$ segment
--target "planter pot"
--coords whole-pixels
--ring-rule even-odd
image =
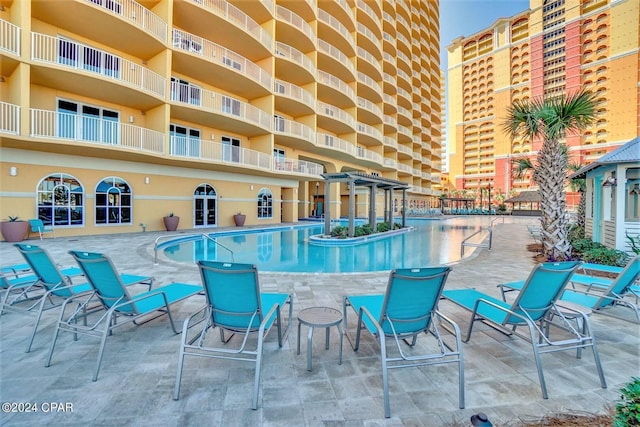
[[[163,218],[164,224],[167,231],[176,231],[178,226],[180,217],[176,216],[175,216],[170,217],[168,216]]]
[[[243,226],[245,222],[246,218],[246,215],[242,214],[237,214],[235,215],[234,216],[234,221],[236,226]]]
[[[19,242],[24,240],[28,233],[29,229],[29,223],[26,221],[17,221],[13,222],[4,222],[0,223],[0,231],[5,241],[10,242]]]

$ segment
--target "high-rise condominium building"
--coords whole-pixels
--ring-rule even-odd
[[[640,2],[633,0],[530,0],[530,9],[509,18],[498,19],[492,26],[473,35],[456,39],[448,47],[448,140],[451,150],[449,177],[456,189],[482,189],[490,187],[496,192],[506,194],[530,188],[533,184],[529,177],[518,178],[513,175],[513,160],[520,158],[530,158],[533,162],[542,142],[519,138],[512,141],[502,129],[509,105],[518,100],[529,100],[574,93],[583,88],[596,93],[598,119],[596,123],[582,134],[568,136],[566,140],[570,163],[587,164],[640,135],[640,75],[639,32]]]
[[[326,206],[333,217],[345,214],[346,186],[332,183],[331,200],[326,200],[321,174],[348,171],[409,184],[405,200],[413,206],[429,206],[435,198],[441,159],[441,101],[439,59],[439,11],[437,1],[329,0],[0,0],[0,127],[1,217],[39,218],[56,227],[56,235],[115,233],[162,229],[162,217],[172,212],[181,218],[180,229],[232,225],[234,213],[245,213],[247,225],[287,222],[322,213]],[[366,213],[370,188],[357,189],[356,213]],[[402,193],[393,199],[395,211],[401,210]],[[385,196],[377,195],[376,203],[384,204]]]

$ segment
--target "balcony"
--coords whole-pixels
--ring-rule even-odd
[[[103,99],[122,104],[134,105],[143,109],[158,105],[158,98],[165,99],[166,80],[163,76],[143,66],[111,53],[83,44],[64,39],[37,33],[31,33],[31,59],[36,63],[42,63],[55,66],[47,70],[32,70],[33,82],[54,87],[59,90],[65,90]],[[112,87],[113,82],[133,89],[124,97],[115,95]],[[78,71],[78,76],[70,78],[68,72],[61,69]],[[157,98],[153,101],[139,92],[144,92]]]
[[[311,26],[303,19],[298,15],[285,7],[278,5],[276,7],[276,34],[278,34],[278,39],[282,41],[287,41],[288,44],[294,45],[299,49],[306,51],[314,50],[316,43],[316,36]],[[307,37],[301,37],[302,34]]]
[[[356,157],[356,146],[352,143],[338,137],[320,132],[321,133],[317,133],[316,144],[317,147],[330,149],[333,151],[347,154],[354,158]]]
[[[0,33],[2,36],[0,39],[0,50],[3,52],[9,53],[19,57],[21,53],[20,40],[21,42],[21,28],[7,21],[0,19]]]
[[[271,115],[264,111],[250,104],[223,94],[204,89],[197,86],[172,81],[170,99],[180,105],[172,108],[172,118],[178,118],[188,122],[203,123],[209,126],[243,134],[249,136],[265,134],[271,130]]]
[[[391,147],[396,149],[397,151],[398,145],[397,141],[393,138],[392,137],[384,136],[383,141],[384,146],[387,147]]]
[[[298,84],[302,84],[307,83],[313,80],[316,73],[316,68],[312,61],[304,54],[297,49],[291,46],[281,42],[277,42],[274,53],[276,60],[276,75],[282,76],[286,76],[286,80]],[[299,67],[301,67],[309,73],[304,76]],[[281,60],[286,58],[286,61]]]
[[[384,164],[383,163],[383,157],[379,154],[370,150],[366,149],[363,147],[357,147],[356,152],[356,157],[360,159],[370,161],[380,165]]]
[[[271,93],[273,84],[271,74],[248,59],[229,49],[198,36],[180,30],[174,29],[172,35],[173,46],[176,51],[173,57],[173,69],[200,81],[210,82],[218,87],[228,89],[239,95],[249,99],[267,95]]]
[[[318,98],[343,108],[348,108],[354,105],[355,92],[349,85],[335,76],[319,69],[317,76],[317,84],[323,85],[318,87]]]
[[[5,133],[10,134],[19,135],[20,131],[20,113],[21,109],[20,106],[4,102],[0,102],[0,133]]]
[[[48,23],[52,27],[64,28],[67,34],[71,33],[78,37],[86,38],[104,46],[122,46],[121,50],[139,58],[149,58],[156,55],[165,48],[168,32],[168,24],[152,11],[141,4],[132,0],[71,0],[67,1],[31,1],[32,18]],[[100,25],[91,25],[92,22],[100,22]]]
[[[383,136],[381,132],[377,129],[372,126],[357,122],[358,141],[364,145],[382,145]]]
[[[191,0],[174,2],[174,25],[187,29],[215,40],[219,37],[230,50],[241,52],[251,60],[261,59],[270,53],[274,42],[270,34],[259,25],[255,20],[233,4],[223,0]],[[204,14],[203,10],[213,15],[212,20]]]
[[[301,123],[278,116],[274,118],[273,131],[277,141],[291,147],[302,147],[306,146],[303,142],[315,143],[316,137],[315,131],[310,127]]]
[[[85,143],[98,146],[108,146],[112,148],[120,148],[127,151],[143,152],[164,155],[164,148],[165,134],[145,128],[123,123],[117,121],[66,113],[36,109],[31,109],[31,137],[50,139],[57,141],[62,140]]]
[[[362,95],[368,99],[375,100],[376,102],[380,102],[383,100],[381,95],[383,92],[381,85],[370,77],[362,72],[357,72],[358,91],[358,95]]]
[[[318,43],[318,53],[322,54],[318,56],[318,67],[321,68],[330,69],[334,70],[336,67],[332,64],[325,65],[325,62],[329,60],[322,55],[325,55],[344,67],[348,72],[341,73],[337,76],[345,80],[352,80],[355,75],[355,66],[345,54],[334,46],[319,38]]]
[[[355,53],[354,51],[355,41],[349,30],[338,20],[322,9],[318,9],[318,22],[325,25],[318,25],[318,37],[319,37],[327,41],[349,56],[353,56]]]
[[[382,67],[380,63],[370,52],[358,46],[357,51],[357,55],[359,60],[359,64],[358,71],[365,71],[369,75],[374,76],[378,80],[380,80],[382,76]]]
[[[317,103],[318,124],[317,122],[318,127],[329,130],[337,134],[351,133],[355,131],[356,123],[355,118],[343,110],[333,105],[332,105],[319,101]]]
[[[276,110],[294,115],[305,114],[311,114],[315,112],[315,102],[313,95],[308,91],[294,84],[280,80],[275,80],[273,90],[276,96],[275,101],[275,106]]]
[[[374,34],[368,27],[359,22],[357,25],[357,35],[358,45],[363,45],[370,50],[378,53],[382,51],[382,43],[379,37]]]
[[[369,124],[379,124],[383,115],[381,109],[376,105],[372,102],[366,99],[361,97],[357,97],[357,105],[359,109],[358,114],[358,119],[365,122]]]

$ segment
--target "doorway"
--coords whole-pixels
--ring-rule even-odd
[[[217,194],[214,188],[208,184],[202,184],[194,191],[194,227],[213,227],[217,225]]]

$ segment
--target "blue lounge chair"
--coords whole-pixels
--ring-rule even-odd
[[[630,260],[615,279],[611,279],[574,273],[570,279],[570,283],[587,286],[585,289],[566,289],[558,302],[566,301],[581,305],[590,309],[594,312],[607,315],[629,321],[629,318],[612,314],[610,308],[617,305],[633,309],[636,323],[640,323],[640,308],[637,304],[637,300],[640,288],[636,283],[640,278],[640,255]],[[521,290],[524,284],[523,280],[499,285],[503,300],[507,300],[505,296],[508,292]],[[636,296],[636,304],[624,298],[628,296]],[[615,272],[619,268],[611,267],[608,272]],[[587,269],[594,269],[594,264],[587,264]],[[585,268],[583,264],[579,270]]]
[[[25,259],[32,272],[32,275],[12,278],[3,278],[3,285],[7,287],[0,306],[0,315],[9,312],[28,314],[35,314],[35,321],[32,333],[25,352],[30,352],[37,331],[42,314],[45,311],[59,306],[63,300],[75,294],[90,290],[90,286],[83,284],[73,285],[72,277],[82,276],[82,271],[76,267],[60,268],[51,258],[46,250],[37,246],[24,244],[15,244],[15,246]]]
[[[25,263],[21,264],[17,264],[1,267],[1,274],[8,275],[12,275],[17,277],[23,274],[30,273],[31,271],[30,266]]]
[[[91,288],[90,292],[76,298],[69,298],[63,303],[45,367],[49,367],[60,330],[97,337],[101,340],[93,381],[97,381],[107,336],[115,329],[131,322],[137,325],[140,318],[145,318],[145,323],[167,313],[174,332],[179,333],[175,326],[170,310],[170,306],[202,291],[202,286],[179,283],[173,283],[133,295],[109,258],[104,254],[78,251],[69,251],[78,263],[89,283]],[[92,309],[96,302],[100,310]],[[82,325],[77,323],[82,319]]]
[[[459,407],[464,409],[464,368],[459,328],[455,323],[437,310],[437,303],[451,268],[445,267],[398,269],[391,272],[385,294],[371,295],[345,296],[343,301],[344,329],[348,339],[355,351],[359,349],[361,331],[366,328],[379,342],[381,357],[385,416],[390,418],[390,404],[388,380],[388,369],[400,368],[449,363],[457,363],[459,379]],[[425,354],[418,354],[414,346],[418,335],[423,332],[430,334],[438,343],[439,353]],[[455,348],[447,344],[442,337],[435,321],[436,317],[447,322],[453,328],[456,342]],[[348,335],[347,307],[351,306],[357,315],[357,327],[355,341]],[[386,337],[392,337],[399,355],[388,355],[386,341]],[[409,347],[404,349],[401,340]]]
[[[593,312],[607,315],[625,320],[629,320],[627,317],[615,315],[609,309],[614,306],[621,306],[629,308],[633,311],[636,323],[640,323],[640,307],[624,297],[631,295],[637,296],[640,288],[636,283],[640,278],[640,255],[629,261],[623,270],[614,280],[608,281],[602,278],[579,278],[583,284],[587,284],[586,290],[572,289],[567,289],[561,297],[561,301],[567,301],[590,308]]]
[[[293,295],[284,293],[264,293],[260,292],[257,268],[250,264],[228,263],[209,261],[198,261],[207,302],[205,306],[186,320],[183,326],[174,396],[175,401],[179,399],[181,380],[185,356],[196,356],[221,359],[227,359],[255,363],[255,377],[252,408],[257,410],[261,370],[263,341],[273,326],[277,328],[278,344],[281,348],[290,329],[292,320]],[[222,345],[214,346],[206,341],[207,331],[219,328]],[[257,334],[257,343],[254,351],[253,346],[247,347],[250,334]],[[238,339],[237,345],[229,344],[235,334],[241,335],[242,339]],[[287,312],[283,313],[286,304],[290,305]],[[230,337],[225,337],[225,331],[230,333]]]
[[[16,312],[26,314],[36,313],[36,317],[32,333],[26,350],[27,354],[31,349],[40,321],[43,312],[60,306],[65,299],[92,290],[91,285],[87,283],[74,284],[72,279],[83,275],[82,269],[75,267],[62,268],[54,262],[49,254],[45,249],[38,246],[26,244],[15,244],[15,246],[25,259],[30,267],[36,280],[26,285],[24,276],[8,282],[13,284],[4,295],[0,308],[0,316],[5,312]],[[153,277],[140,276],[129,274],[121,274],[122,280],[127,286],[139,284],[150,288],[153,282]]]
[[[532,346],[543,398],[547,399],[548,395],[539,354],[573,349],[577,349],[577,357],[580,358],[582,349],[591,347],[594,357],[602,388],[607,388],[596,346],[587,315],[581,312],[567,308],[558,309],[556,302],[562,294],[571,276],[579,266],[580,262],[560,262],[558,263],[545,263],[536,265],[523,285],[514,302],[510,304],[501,300],[472,289],[445,290],[442,294],[444,298],[472,312],[465,343],[470,339],[474,323],[479,320],[507,335],[520,337],[528,341]],[[551,327],[558,328],[560,339],[553,341],[550,335]],[[577,329],[571,321],[579,318],[582,327]],[[528,328],[528,335],[517,330],[520,326]]]
[[[44,234],[51,233],[55,239],[55,236],[53,226],[45,226],[42,220],[38,219],[29,219],[29,223],[30,227],[28,236],[29,238],[31,233],[37,233],[42,241]]]

